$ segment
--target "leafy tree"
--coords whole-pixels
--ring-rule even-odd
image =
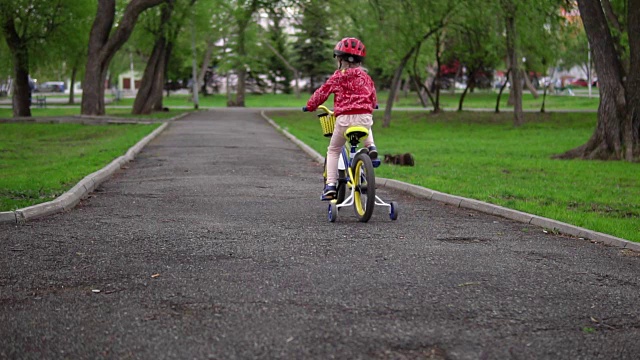
[[[590,71],[588,63],[589,59],[589,50],[588,40],[582,22],[578,21],[572,21],[567,24],[565,34],[565,41],[563,42],[559,57],[561,60],[559,67],[563,69],[569,69],[575,66],[580,67],[588,74]]]
[[[332,61],[333,54],[332,50],[334,46],[340,39],[332,33],[328,26],[330,15],[329,5],[325,1],[319,0],[310,0],[302,3],[302,17],[300,22],[296,27],[298,31],[293,47],[293,50],[297,56],[297,60],[296,65],[304,76],[309,78],[309,92],[311,93],[324,81],[325,77],[335,71],[335,66]]]
[[[130,0],[121,16],[116,23],[116,0],[100,0],[96,14],[91,30],[88,45],[88,55],[83,84],[83,93],[81,113],[85,115],[103,115],[105,111],[104,105],[105,83],[110,62],[116,53],[129,38],[141,13],[148,9],[166,2],[168,0]]]
[[[598,76],[600,95],[600,104],[598,110],[598,121],[593,134],[587,142],[558,156],[562,158],[572,158],[637,161],[640,157],[640,3],[636,0],[578,0],[578,6],[587,37],[593,53],[593,58]]]
[[[227,105],[232,106],[245,107],[245,100],[247,68],[247,30],[255,13],[256,13],[262,4],[261,0],[238,0],[228,5],[231,9],[234,41],[232,42],[234,52],[233,67],[237,77],[237,90],[235,100],[229,100]]]
[[[167,65],[172,53],[173,47],[177,36],[180,32],[196,0],[168,0],[167,3],[158,7],[156,14],[149,14],[148,27],[154,40],[153,48],[147,62],[138,92],[135,99],[132,112],[135,114],[148,114],[154,111],[161,111],[163,108],[163,92],[167,70]]]
[[[293,66],[285,59],[289,58],[286,37],[286,35],[283,30],[282,25],[285,16],[283,8],[277,7],[268,10],[269,17],[270,21],[268,34],[267,45],[272,50],[271,54],[267,56],[267,63],[269,66],[268,76],[273,85],[273,92],[276,93],[279,86],[285,94],[290,94],[292,89],[290,83],[293,76],[293,71],[289,68]],[[280,78],[283,80],[278,80]]]
[[[6,42],[7,41],[0,41],[0,80],[9,77],[13,74],[12,59],[11,54],[10,56],[10,51]],[[4,34],[1,31],[0,34]]]
[[[377,44],[393,54],[391,61],[395,68],[384,115],[383,126],[389,127],[391,119],[391,113],[395,96],[402,78],[405,68],[409,61],[425,42],[437,34],[450,20],[458,3],[438,0],[422,0],[406,1],[399,3],[388,0],[381,0],[373,3],[373,19],[377,20]]]
[[[87,46],[89,35],[89,31],[97,6],[95,2],[81,2],[73,4],[74,10],[73,19],[64,23],[58,30],[47,42],[47,46],[38,48],[35,53],[35,64],[38,74],[42,73],[40,69],[53,67],[57,70],[54,75],[55,79],[63,80],[70,79],[69,94],[69,104],[75,104],[75,82],[83,75],[87,52]]]
[[[524,121],[522,106],[522,85],[527,84],[534,96],[538,96],[528,77],[527,70],[538,70],[553,57],[556,42],[554,37],[549,35],[559,22],[558,12],[564,0],[542,0],[533,2],[525,0],[499,0],[499,10],[504,20],[506,59],[511,87],[509,104],[514,106],[514,126],[522,125]],[[526,58],[526,65],[522,62]],[[500,94],[497,102],[498,105],[500,99]]]
[[[31,117],[30,107],[32,86],[29,79],[30,67],[34,61],[31,56],[36,49],[43,48],[49,39],[65,24],[69,24],[73,19],[76,13],[74,7],[75,2],[71,0],[16,0],[0,2],[0,25],[2,33],[10,52],[13,66],[13,113],[15,117],[24,116]]]
[[[477,7],[465,6],[458,11],[447,30],[448,41],[442,55],[448,62],[457,61],[467,69],[467,80],[465,89],[460,98],[458,110],[462,110],[464,100],[468,91],[472,91],[477,86],[491,86],[492,71],[501,63],[501,56],[504,52],[504,46],[500,34],[500,23],[491,15],[495,13],[495,7],[487,6]]]

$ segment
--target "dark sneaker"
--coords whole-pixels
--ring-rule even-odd
[[[374,160],[378,158],[378,153],[377,149],[375,145],[373,145],[368,147],[369,155],[372,160]]]
[[[326,200],[333,200],[335,197],[337,193],[336,186],[334,185],[326,185],[323,191],[321,198],[321,200],[325,201]]]

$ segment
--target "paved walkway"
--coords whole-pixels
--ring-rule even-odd
[[[66,358],[223,359],[246,358],[501,359],[636,359],[640,353],[640,311],[637,305],[640,286],[640,257],[629,251],[545,233],[540,228],[383,189],[380,196],[400,202],[400,220],[391,222],[383,209],[378,209],[369,223],[360,224],[348,209],[341,211],[336,223],[326,222],[326,204],[319,202],[322,168],[263,120],[257,111],[220,109],[191,115],[175,122],[140,153],[136,159],[71,211],[18,225],[0,224],[0,358]]]

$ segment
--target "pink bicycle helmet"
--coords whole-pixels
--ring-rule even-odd
[[[351,37],[346,37],[339,41],[334,48],[334,57],[339,56],[345,60],[351,63],[357,63],[362,62],[366,55],[366,50],[365,46],[359,39]]]

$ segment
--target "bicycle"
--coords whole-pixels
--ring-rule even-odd
[[[342,149],[338,164],[338,180],[336,185],[337,191],[336,199],[330,200],[327,211],[328,219],[331,223],[336,221],[338,212],[341,208],[353,206],[356,214],[360,222],[367,222],[371,218],[375,205],[389,207],[389,216],[391,220],[398,220],[398,204],[394,201],[387,203],[375,194],[375,175],[374,168],[380,166],[380,160],[378,159],[372,161],[368,153],[368,149],[363,147],[359,148],[360,140],[368,135],[368,128],[360,126],[351,126],[346,130],[344,135],[347,141]],[[317,108],[322,111],[318,116],[325,137],[332,137],[336,118],[333,112],[326,107],[322,105]],[[325,183],[327,171],[325,158],[323,178]],[[345,198],[347,190],[351,190],[349,196]],[[307,111],[305,106],[302,111]]]

